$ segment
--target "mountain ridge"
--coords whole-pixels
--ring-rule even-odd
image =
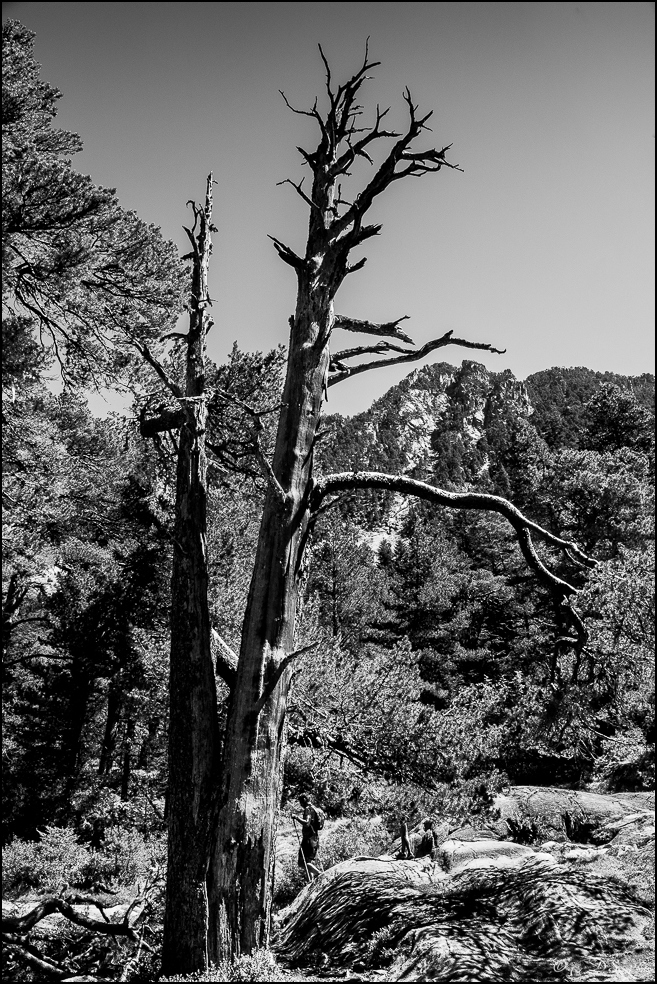
[[[579,450],[585,446],[590,422],[590,401],[616,386],[640,414],[654,413],[654,375],[646,373],[636,377],[590,370],[583,367],[566,368],[554,367],[518,380],[509,369],[493,372],[474,360],[463,360],[459,367],[445,362],[417,368],[373,403],[370,409],[347,419],[337,414],[325,416],[325,425],[330,432],[318,451],[318,465],[323,472],[366,470],[401,473],[448,488],[478,487],[507,496],[517,493],[517,483],[508,479],[512,468],[519,476],[526,461],[536,462],[554,452],[569,448]],[[385,516],[395,512],[392,496],[367,496],[369,522],[379,525]]]

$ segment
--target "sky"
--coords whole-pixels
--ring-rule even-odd
[[[382,235],[366,244],[367,265],[340,288],[335,311],[375,322],[409,315],[404,327],[419,345],[453,328],[455,335],[507,349],[503,356],[444,347],[423,362],[476,360],[495,372],[509,368],[519,378],[552,366],[580,366],[632,375],[654,371],[654,3],[52,3],[3,3],[3,18],[14,17],[36,33],[35,53],[45,80],[62,90],[57,125],[81,134],[84,146],[73,165],[101,185],[116,188],[120,203],[156,225],[186,253],[187,199],[202,199],[209,170],[216,179],[214,220],[218,228],[209,279],[216,323],[209,340],[210,356],[222,363],[235,341],[245,350],[267,350],[286,341],[296,297],[295,273],[276,256],[269,234],[305,252],[306,206],[284,179],[304,176],[297,145],[312,151],[317,142],[316,124],[287,110],[279,90],[299,109],[324,104],[324,72],[316,44],[321,43],[339,83],[361,66],[367,36],[371,58],[381,62],[362,91],[366,122],[373,119],[376,105],[392,106],[389,118],[398,128],[406,121],[402,92],[407,85],[422,112],[434,110],[428,141],[439,148],[452,143],[449,159],[463,168],[396,182],[370,211],[372,220],[383,223]],[[363,410],[420,363],[362,374],[331,389],[328,411],[352,414]],[[363,187],[372,172],[364,161],[344,195]]]

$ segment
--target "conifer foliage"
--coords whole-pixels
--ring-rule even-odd
[[[16,20],[3,24],[2,141],[3,335],[12,354],[33,344],[26,339],[27,326],[32,326],[66,381],[126,386],[130,359],[138,347],[157,341],[171,317],[180,310],[185,273],[172,244],[164,241],[158,230],[121,208],[113,190],[100,187],[72,168],[71,157],[83,147],[77,135],[53,126],[60,92],[41,79],[33,54],[34,35]]]

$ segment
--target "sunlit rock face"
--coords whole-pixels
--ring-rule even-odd
[[[402,465],[404,470],[424,467],[431,461],[435,436],[451,431],[464,434],[467,445],[474,447],[480,440],[486,424],[502,413],[513,416],[527,417],[533,412],[525,384],[515,379],[511,372],[491,373],[481,364],[466,359],[459,368],[443,363],[416,369],[375,403],[368,411],[342,423],[341,430],[347,439],[343,448],[347,453],[359,436],[366,461],[361,467],[386,469],[391,461]]]
[[[346,420],[338,416],[327,418],[327,425],[335,430],[317,456],[320,466],[325,471],[368,470],[405,474],[444,487],[463,487],[487,475],[491,459],[489,434],[530,419],[533,411],[526,386],[509,371],[494,374],[477,362],[465,359],[460,368],[444,363],[417,368],[362,414]],[[395,493],[378,498],[369,511],[364,507],[362,519],[369,520],[373,538],[395,537],[405,520],[409,506],[407,498]]]

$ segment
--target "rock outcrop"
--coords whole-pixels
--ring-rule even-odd
[[[283,917],[275,946],[280,957],[303,965],[325,958],[333,965],[371,971],[387,965],[390,979],[402,981],[564,980],[600,965],[600,959],[641,943],[647,915],[631,894],[617,883],[530,851],[520,856],[498,858],[448,874],[435,862],[420,860],[386,862],[360,859],[341,863],[305,889]]]
[[[655,792],[634,792],[607,794],[550,787],[516,786],[497,796],[494,801],[494,807],[508,827],[510,835],[518,839],[524,835],[529,839],[564,841],[568,840],[581,843],[609,843],[622,828],[632,822],[630,818],[651,817],[654,825]]]
[[[306,888],[280,916],[274,947],[284,960],[303,965],[321,962],[362,972],[369,981],[384,973],[389,981],[560,981],[574,978],[592,981],[654,981],[652,954],[654,891],[654,794],[590,794],[568,790],[516,787],[497,800],[500,819],[487,828],[456,828],[448,823],[435,824],[439,842],[435,859],[355,858],[334,866]],[[526,833],[531,824],[553,837],[531,846],[510,840],[511,819]],[[567,838],[575,829],[583,839],[576,844]],[[508,828],[507,840],[499,838],[500,825]],[[587,830],[594,842],[583,843]]]

